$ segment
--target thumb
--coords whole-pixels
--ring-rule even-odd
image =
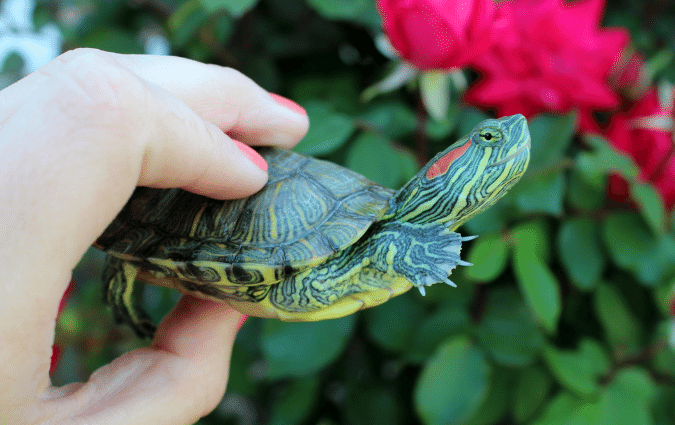
[[[137,185],[164,188],[180,187],[192,192],[215,198],[230,199],[245,197],[259,190],[267,182],[267,164],[259,154],[247,145],[232,139],[214,124],[203,119],[189,107],[160,87],[148,82],[144,82],[152,94],[153,112],[152,120],[156,122],[156,126],[146,139],[139,142],[143,153]]]
[[[241,315],[228,306],[187,296],[182,298],[173,310],[162,322],[151,346],[128,352],[94,372],[86,383],[74,384],[59,388],[51,388],[46,394],[42,412],[53,420],[49,423],[76,418],[80,423],[103,424],[180,424],[193,423],[214,409],[223,396],[228,378],[231,353]],[[40,417],[35,423],[43,423]]]

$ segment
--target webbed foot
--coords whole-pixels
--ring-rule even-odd
[[[406,233],[408,244],[407,248],[401,251],[403,255],[393,264],[394,269],[407,277],[418,289],[423,296],[426,292],[424,287],[443,282],[451,286],[457,287],[448,277],[457,265],[467,266],[471,264],[460,259],[461,246],[462,242],[474,239],[476,236],[464,237],[443,225],[423,226],[410,225],[403,223],[398,230]]]

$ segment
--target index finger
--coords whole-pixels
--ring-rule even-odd
[[[114,54],[113,58],[140,77],[163,88],[186,104],[202,118],[214,124],[234,138],[251,145],[276,145],[286,147],[292,147],[300,141],[307,131],[309,124],[307,116],[299,105],[291,103],[291,107],[283,106],[272,96],[249,78],[234,69],[213,65],[207,65],[181,57],[142,55],[124,55]]]
[[[274,145],[289,148],[298,143],[305,135],[309,126],[308,118],[302,107],[287,99],[278,102],[279,98],[268,93],[249,78],[234,69],[202,63],[179,57],[144,55],[127,55],[105,52],[105,58],[128,70],[140,78],[165,90],[186,105],[201,118],[215,125],[231,137],[250,145]],[[93,49],[80,49],[66,53],[46,65],[38,72],[26,76],[22,81],[3,89],[3,109],[0,113],[0,123],[7,117],[13,115],[22,104],[21,99],[28,97],[46,81],[51,70],[70,58],[85,53]]]

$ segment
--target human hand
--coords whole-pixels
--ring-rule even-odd
[[[62,55],[36,72],[0,92],[0,320],[0,424],[184,424],[193,422],[213,409],[221,398],[227,381],[231,349],[241,315],[224,305],[185,296],[162,322],[150,346],[129,352],[93,373],[88,382],[52,388],[48,374],[58,303],[81,256],[121,209],[137,185],[162,188],[177,187],[220,199],[243,197],[258,191],[267,181],[264,161],[253,151],[233,141],[230,136],[248,144],[292,146],[305,135],[309,122],[300,107],[270,94],[236,71],[173,57],[111,54],[82,48]]]

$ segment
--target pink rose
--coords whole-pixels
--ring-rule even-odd
[[[564,0],[515,0],[499,4],[499,13],[512,22],[487,52],[477,58],[471,65],[480,73],[479,79],[465,94],[465,101],[470,104],[490,108],[496,108],[499,116],[521,113],[529,117],[542,112],[566,113],[578,108],[583,113],[590,113],[590,109],[609,109],[619,106],[619,98],[608,84],[608,76],[629,40],[628,33],[623,29],[600,29],[599,25],[604,7],[604,0],[583,0],[570,3]]]
[[[620,111],[614,112],[607,123],[599,123],[587,115],[581,116],[579,127],[582,132],[601,134],[618,150],[633,159],[639,170],[639,180],[652,183],[660,194],[666,207],[670,209],[675,205],[675,150],[673,146],[673,118],[675,114],[673,105],[674,93],[670,92],[670,100],[662,104],[656,89],[652,86],[639,101],[629,104]],[[609,183],[609,196],[615,200],[626,200],[629,196],[628,185],[617,176],[613,176]]]
[[[56,369],[62,353],[63,347],[60,343],[56,341],[52,347],[52,352],[49,371],[50,374],[53,374]],[[62,312],[68,300],[72,295],[75,289],[74,285],[75,285],[74,279],[72,279],[61,299],[58,309],[58,315]]]
[[[423,70],[445,70],[465,65],[485,51],[491,44],[496,23],[493,0],[378,0],[377,5],[383,19],[384,30],[393,46],[404,60]]]
[[[659,193],[660,193],[667,208],[671,210],[675,207],[675,152],[671,151],[669,155],[663,163],[663,167],[654,175],[652,182]]]

